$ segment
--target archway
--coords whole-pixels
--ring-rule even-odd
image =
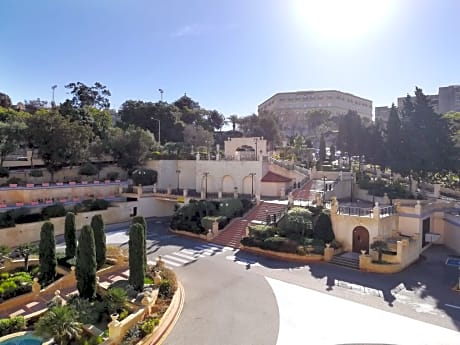
[[[352,251],[358,253],[362,252],[360,251],[365,249],[366,253],[369,249],[369,233],[367,229],[361,226],[357,226],[359,227],[354,228],[352,235]]]
[[[235,188],[236,184],[232,176],[228,175],[225,175],[222,179],[222,190],[223,194],[229,194],[233,195],[234,191],[234,186]]]

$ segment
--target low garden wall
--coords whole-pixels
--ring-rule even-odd
[[[252,247],[240,245],[240,249],[247,252],[261,255],[273,258],[278,259],[303,263],[316,262],[324,260],[324,256],[319,254],[306,254],[305,256],[291,253],[280,252],[262,249],[257,247]]]
[[[40,221],[40,222],[17,224],[13,227],[0,229],[0,237],[2,246],[15,247],[22,244],[40,241],[40,231],[41,227],[45,221]],[[115,207],[110,207],[106,210],[102,210],[80,213],[76,214],[76,225],[78,229],[85,225],[89,225],[93,216],[97,214],[100,214],[106,224],[117,223],[131,220],[131,208],[137,205],[137,202],[127,202],[125,203],[117,203]],[[56,218],[51,218],[49,221],[53,223],[55,228],[55,236],[63,235],[64,231],[65,217],[58,217]]]
[[[202,240],[207,241],[211,239],[212,239],[212,232],[211,234],[209,233],[206,235],[202,234],[198,234],[188,231],[182,230],[178,230],[168,229],[172,232],[175,233],[175,234]]]
[[[374,263],[371,255],[364,254],[366,255],[360,255],[359,260],[359,267],[361,271],[376,273],[382,273],[389,274],[396,273],[401,271],[405,268],[402,264],[394,263],[389,264],[387,263],[382,264]]]

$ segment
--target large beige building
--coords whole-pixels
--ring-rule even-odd
[[[279,118],[284,127],[285,132],[292,135],[289,131],[294,129],[300,133],[304,133],[305,122],[302,126],[303,121],[311,110],[325,110],[330,112],[332,116],[338,116],[346,114],[350,110],[356,111],[362,117],[372,121],[372,101],[347,93],[335,90],[323,90],[321,91],[301,91],[277,93],[259,105],[258,110],[259,115],[266,113],[272,113]]]

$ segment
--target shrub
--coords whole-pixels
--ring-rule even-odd
[[[50,222],[45,222],[42,226],[40,234],[39,250],[39,254],[40,276],[42,282],[49,282],[53,280],[56,275],[56,254],[55,249],[56,247],[54,229],[54,225]]]
[[[48,206],[42,209],[41,214],[42,218],[46,220],[56,217],[62,217],[66,215],[66,211],[63,205],[61,204],[58,204],[54,205]]]
[[[91,228],[93,229],[94,235],[96,253],[96,257],[97,269],[100,269],[104,264],[106,260],[106,242],[105,227],[104,222],[101,215],[97,214],[92,217],[91,222]]]
[[[98,174],[98,168],[94,165],[90,163],[84,163],[80,168],[78,172],[81,175],[89,176],[93,176]]]
[[[281,237],[277,236],[278,237],[270,237],[266,239],[262,242],[263,244],[263,249],[273,250],[276,251],[280,251],[282,246],[283,246],[287,239],[285,237]]]
[[[65,253],[67,258],[71,258],[75,257],[76,251],[77,242],[76,237],[76,229],[75,214],[69,211],[66,215],[65,222],[65,228],[64,235],[66,246]]]
[[[152,333],[155,328],[159,323],[159,318],[148,318],[142,323],[141,327],[142,333],[144,337],[149,334]]]
[[[145,269],[144,262],[145,248],[144,227],[140,224],[135,223],[131,225],[129,236],[129,267],[130,271],[129,276],[129,283],[133,286],[135,290],[139,291],[143,288],[144,280],[144,275]]]
[[[215,216],[217,217],[211,216],[207,216],[209,217],[203,217],[201,220],[201,226],[206,230],[212,229],[212,225],[214,221],[217,221],[218,223],[218,229],[222,229],[227,223],[227,218],[224,216]]]
[[[0,228],[3,228],[14,227],[15,223],[14,219],[12,216],[10,211],[4,213],[0,213]]]
[[[119,172],[115,171],[111,171],[107,173],[106,178],[111,181],[115,181],[119,176]]]
[[[278,227],[281,235],[291,238],[300,239],[301,235],[310,237],[313,233],[312,228],[312,213],[307,209],[300,207],[295,207],[288,211],[287,215],[282,218],[278,223]]]
[[[15,316],[5,319],[0,319],[0,337],[14,333],[22,331],[26,329],[26,324],[25,320],[23,316]]]
[[[83,324],[95,324],[99,319],[100,315],[97,311],[93,303],[87,299],[81,298],[77,295],[76,295],[68,300],[68,304],[72,306],[78,313],[78,318],[77,320]]]
[[[8,178],[9,176],[9,169],[4,167],[0,167],[0,178]]]
[[[20,178],[14,177],[12,177],[8,179],[6,183],[9,185],[10,184],[20,184],[22,180]]]
[[[157,181],[157,173],[155,170],[142,168],[134,171],[133,172],[131,176],[133,181],[134,185],[152,185],[156,183]]]
[[[254,238],[262,241],[270,237],[273,237],[276,233],[276,229],[271,226],[263,225],[252,225],[250,226],[249,227],[249,235]]]
[[[335,237],[332,227],[330,216],[324,213],[321,213],[318,217],[314,227],[314,237],[323,241],[326,243],[329,243],[333,241]]]
[[[109,289],[108,289],[106,294],[103,299],[104,299],[104,303],[106,304],[106,308],[109,314],[112,314],[117,312],[121,310],[126,302],[127,300],[127,293],[124,289],[120,288],[111,288]]]
[[[30,171],[29,174],[32,177],[42,177],[43,175],[43,171],[40,169],[34,169]]]
[[[81,297],[91,300],[94,298],[96,291],[96,253],[93,229],[89,225],[85,225],[81,231],[78,243],[76,261],[76,272],[77,288]]]

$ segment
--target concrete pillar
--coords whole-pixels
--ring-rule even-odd
[[[200,198],[201,196],[201,199],[205,199],[205,192],[203,189],[201,192]]]
[[[218,199],[222,199],[222,191],[218,191]]]
[[[157,193],[157,184],[154,184],[153,187],[153,193]]]
[[[387,193],[384,193],[383,199],[383,203],[386,204],[390,204],[390,200]]]
[[[118,320],[119,315],[117,314],[111,314],[111,316],[110,316],[112,320],[108,325],[109,331],[109,338],[113,340],[116,344],[117,343],[122,339],[120,323]]]
[[[256,194],[255,199],[256,197],[256,204],[259,205],[261,200],[261,198],[260,194]]]
[[[172,194],[172,190],[171,185],[168,185],[167,192],[168,195],[171,195]]]
[[[439,198],[440,198],[440,194],[441,184],[435,184],[433,185],[434,189],[434,197]]]
[[[142,194],[142,185],[139,184],[137,188],[137,195],[139,198]]]
[[[212,224],[212,232],[215,237],[219,232],[218,223],[217,220],[216,222],[215,220]]]
[[[200,160],[200,155],[198,151],[196,154],[196,160]]]
[[[421,215],[422,211],[422,206],[419,199],[418,201],[417,199],[416,203],[415,207],[414,205],[415,212],[417,215]]]
[[[370,255],[366,254],[361,254],[359,257],[359,266],[360,270],[365,271],[369,270],[368,269],[368,268],[372,262],[372,259]]]
[[[283,186],[280,190],[280,197],[281,199],[285,199],[285,189]]]
[[[380,210],[379,203],[377,202],[375,202],[375,206],[373,208],[373,218],[375,219],[379,219],[380,217]]]
[[[184,187],[183,192],[183,196],[185,199],[188,195],[188,189],[185,189]]]
[[[238,197],[238,190],[236,186],[234,189],[234,198],[237,199]]]

